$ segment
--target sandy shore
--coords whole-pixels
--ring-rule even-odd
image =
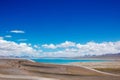
[[[97,67],[98,66],[98,62],[97,64],[95,63],[85,64],[87,63],[75,63],[68,65],[60,65],[50,64],[36,63],[31,61],[18,59],[0,59],[0,80],[120,80],[120,77],[118,73],[116,74],[115,72],[114,74],[110,72],[109,73],[105,71],[106,72],[98,71],[102,67]],[[118,64],[117,68],[114,69],[116,69],[120,68],[118,63],[116,64]],[[102,64],[106,65],[103,63],[99,63],[99,65]],[[110,65],[112,63],[106,63]],[[109,67],[105,67],[103,68],[107,68]],[[97,68],[98,68],[99,69],[97,70],[96,70]],[[96,67],[94,66],[96,65]],[[114,68],[113,66],[112,68]],[[95,70],[94,68],[95,68],[96,68]]]
[[[71,65],[78,66],[82,66],[94,69],[106,72],[110,73],[119,74],[120,76],[120,60],[111,60],[113,61],[103,62],[89,62],[88,64],[88,62],[74,63],[68,64]]]

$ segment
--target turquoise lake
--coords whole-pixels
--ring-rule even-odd
[[[58,64],[64,64],[76,62],[104,62],[109,60],[102,60],[92,59],[94,60],[90,59],[70,59],[56,58],[43,58],[39,59],[30,59],[36,62],[45,63]]]

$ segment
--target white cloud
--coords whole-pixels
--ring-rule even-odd
[[[51,46],[46,44],[43,46],[41,47],[46,48],[50,48],[54,50],[50,52],[45,51],[44,53],[49,55],[52,56],[68,57],[74,56],[78,56],[93,55],[98,55],[109,54],[113,54],[120,53],[120,41],[114,42],[105,42],[99,43],[93,42],[89,42],[85,44],[76,43],[74,42],[66,41],[66,42],[58,44],[54,45],[56,44],[52,44]],[[62,48],[62,50],[60,49],[58,48]]]
[[[33,45],[32,47],[32,44],[23,43],[19,43],[19,44],[13,41],[8,41],[3,39],[3,37],[0,37],[0,56],[25,56],[42,57],[74,57],[78,56],[93,55],[101,55],[106,54],[110,53],[108,54],[113,54],[120,53],[120,41],[112,42],[104,42],[100,43],[92,42],[87,42],[86,44],[82,44],[69,41],[66,41],[62,43],[58,44],[51,44],[47,45],[49,44],[39,45]]]
[[[64,42],[56,45],[54,44],[43,44],[42,47],[47,48],[54,49],[59,48],[63,48],[74,47],[75,45],[75,43],[70,41],[66,41]]]
[[[75,45],[75,43],[70,41],[64,41],[66,42],[56,45],[56,46],[61,48],[74,47]]]
[[[51,44],[47,45],[49,44],[45,44],[41,46],[45,48],[56,49],[57,47],[53,44]]]
[[[22,42],[24,41],[27,41],[27,39],[19,39],[17,40]]]
[[[11,38],[13,36],[9,35],[4,36],[7,38]]]
[[[82,56],[82,54],[75,53],[77,52],[73,50],[68,50],[70,51],[66,50],[57,50],[59,51],[47,52],[43,52],[41,56],[44,57],[73,57]]]
[[[9,32],[16,33],[26,33],[22,30],[12,30]]]
[[[99,55],[113,53],[119,53],[120,51],[120,41],[116,42],[105,42],[101,43],[89,42],[83,45],[81,44],[77,44],[76,46],[78,49],[78,53],[80,53],[86,55]]]
[[[41,47],[38,45],[34,45],[33,48],[37,49],[35,50],[40,50],[40,52],[42,52]]]
[[[24,43],[21,43],[19,44],[12,41],[8,41],[6,40],[0,39],[0,56],[32,56],[33,57],[38,56],[39,51],[38,51],[33,48],[28,44]]]
[[[34,48],[41,48],[37,45],[34,45]]]

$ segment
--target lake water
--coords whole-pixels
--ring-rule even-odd
[[[76,62],[104,62],[109,60],[104,60],[92,59],[94,60],[90,59],[70,59],[56,58],[43,58],[39,59],[30,59],[36,62],[45,63],[58,64],[64,64]]]

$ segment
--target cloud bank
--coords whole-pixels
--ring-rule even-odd
[[[88,55],[98,55],[109,54],[113,54],[120,53],[120,41],[112,42],[104,42],[100,43],[92,42],[87,42],[86,44],[82,44],[69,41],[66,41],[62,43],[58,44],[54,44],[50,43],[52,44],[35,45],[24,43],[19,43],[19,44],[13,41],[9,41],[5,40],[1,37],[0,38],[0,56],[17,56],[22,57],[26,56],[31,57],[76,57]]]
[[[22,43],[19,44],[12,41],[8,41],[1,39],[0,40],[0,56],[20,56],[18,57],[22,56],[20,57],[24,56],[23,57],[25,56],[34,57],[38,56],[38,52],[40,52],[36,50],[31,47],[30,44]]]
[[[54,50],[50,52],[46,52],[45,54],[49,54],[51,56],[67,57],[79,56],[83,56],[87,55],[91,56],[92,55],[100,55],[109,54],[113,54],[120,53],[120,41],[114,42],[105,42],[99,43],[93,42],[89,42],[85,44],[82,44],[69,41],[65,41],[65,42],[58,44],[46,44],[41,46],[45,48],[49,49],[47,48]]]

